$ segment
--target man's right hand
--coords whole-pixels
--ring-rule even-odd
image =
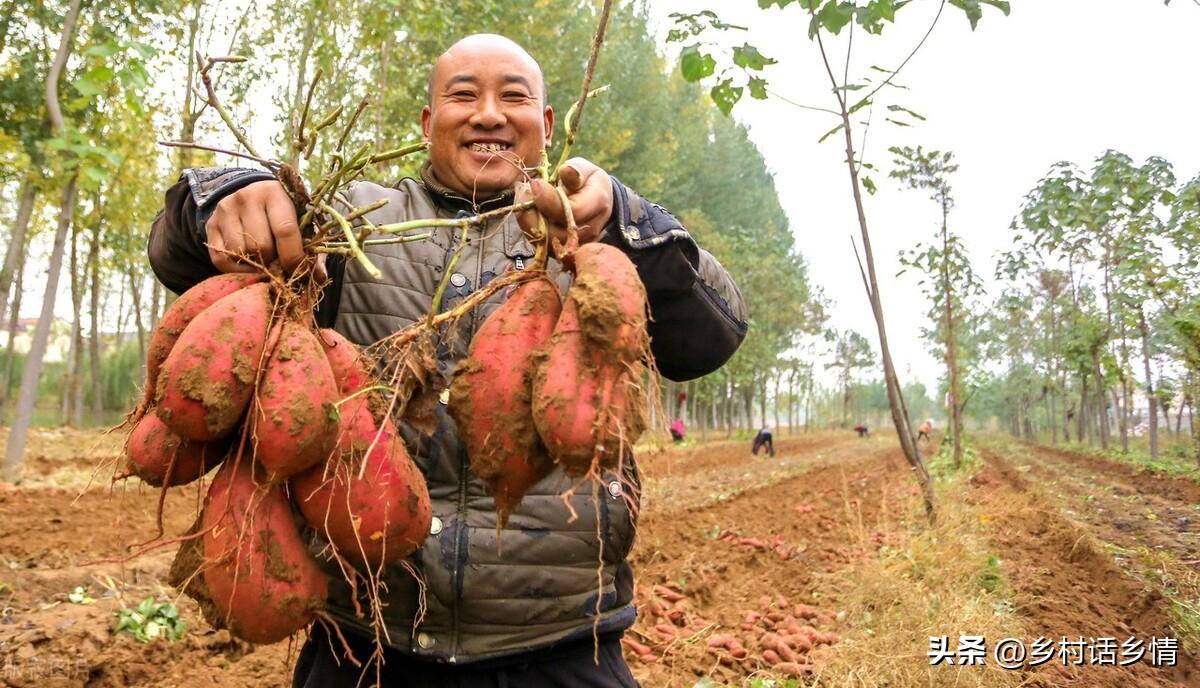
[[[304,258],[303,243],[298,226],[298,219],[293,203],[281,184],[275,180],[266,180],[253,183],[221,199],[206,224],[208,254],[214,266],[221,272],[252,272],[258,269],[241,259],[245,257],[267,267],[277,259],[286,274],[290,274]]]

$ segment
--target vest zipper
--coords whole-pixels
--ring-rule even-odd
[[[455,533],[455,558],[456,564],[454,585],[455,599],[452,616],[452,644],[450,661],[454,662],[454,656],[460,646],[460,628],[459,612],[462,599],[460,592],[463,585],[469,549],[470,533],[468,522],[468,511],[469,459],[465,447],[460,445],[459,496],[458,514],[459,524]],[[476,249],[474,289],[478,289],[482,278],[487,230],[486,226],[478,231],[478,243]],[[471,336],[473,340],[477,326],[478,315],[474,310],[471,314]],[[463,241],[469,240],[472,227],[463,227]]]

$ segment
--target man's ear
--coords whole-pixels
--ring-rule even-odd
[[[423,136],[426,142],[430,142],[430,131],[431,109],[428,105],[423,107],[421,114],[421,124]]]
[[[548,149],[551,148],[554,129],[555,116],[552,107],[548,106],[545,106],[543,115],[544,119],[545,134],[544,147]]]

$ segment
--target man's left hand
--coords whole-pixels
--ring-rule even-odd
[[[613,204],[611,178],[605,171],[586,159],[573,157],[563,165],[559,173],[559,179],[564,188],[578,232],[579,245],[594,241],[598,238],[611,216]],[[544,180],[537,179],[527,184],[518,184],[515,199],[517,203],[533,199],[537,211],[524,211],[518,217],[518,221],[526,235],[535,235],[538,231],[538,212],[545,217],[548,229],[557,240],[565,242],[567,221],[562,202],[558,192]]]

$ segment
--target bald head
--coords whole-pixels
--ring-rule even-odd
[[[526,69],[519,71],[529,71],[527,75],[513,74],[514,80],[521,76],[534,82],[528,85],[540,93],[543,104],[547,97],[547,89],[544,75],[539,64],[524,48],[514,41],[502,35],[489,33],[480,33],[464,37],[453,44],[435,60],[427,85],[427,102],[432,107],[435,83],[439,83],[439,77],[448,85],[455,75],[446,74],[459,60],[490,60],[498,57],[507,58],[523,65]]]

